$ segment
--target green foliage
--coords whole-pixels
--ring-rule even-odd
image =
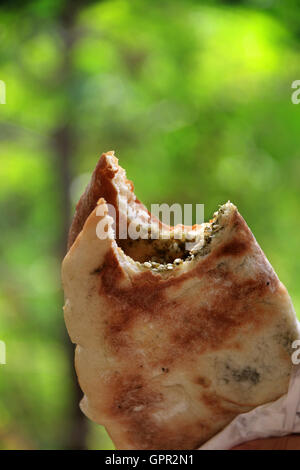
[[[7,105],[0,105],[0,176],[1,238],[0,339],[7,343],[7,365],[0,367],[0,448],[64,448],[72,431],[72,408],[77,407],[70,370],[70,356],[63,323],[60,266],[66,221],[66,191],[70,193],[74,207],[101,152],[114,149],[129,177],[135,181],[137,196],[147,204],[158,202],[205,203],[207,220],[218,206],[229,199],[237,205],[290,293],[297,311],[300,307],[298,253],[300,225],[298,217],[300,190],[299,182],[300,160],[299,108],[291,103],[291,83],[299,77],[300,16],[298,2],[276,2],[268,8],[263,1],[225,2],[111,0],[95,2],[24,2],[22,8],[1,10],[1,38],[0,79],[5,81],[7,88]],[[99,426],[90,424],[87,442],[90,448],[112,448],[110,440]],[[60,153],[57,138],[67,128],[73,145]],[[62,160],[69,153],[70,188],[66,188]]]

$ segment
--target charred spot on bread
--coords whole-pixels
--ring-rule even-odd
[[[198,376],[195,380],[194,382],[198,385],[200,385],[205,388],[208,388],[211,384],[211,380],[210,380],[207,378],[202,376]]]
[[[248,248],[247,243],[243,242],[238,239],[235,239],[222,246],[218,251],[218,252],[217,256],[221,257],[222,256],[241,256],[246,252]]]
[[[232,369],[231,371],[233,379],[237,382],[249,382],[254,385],[256,385],[260,380],[260,375],[255,368],[248,366],[245,367],[240,369]]]
[[[98,274],[102,271],[103,267],[103,265],[100,266],[92,271],[91,273],[92,275],[94,274]]]

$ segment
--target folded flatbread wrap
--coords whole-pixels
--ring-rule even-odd
[[[101,156],[87,189],[79,201],[69,235],[69,250],[63,262],[62,274],[65,297],[65,320],[70,337],[76,345],[75,363],[80,385],[84,393],[80,407],[88,417],[105,427],[118,449],[195,449],[229,423],[236,415],[278,398],[287,391],[291,369],[291,344],[297,337],[295,314],[290,298],[236,207],[229,202],[222,206],[210,222],[192,227],[168,227],[151,215],[135,196],[131,185],[113,152]],[[158,238],[133,240],[118,237],[120,221],[136,224],[143,233],[157,230]],[[189,253],[185,242],[193,236],[196,241]],[[111,219],[108,205],[115,208],[116,220]],[[106,226],[106,237],[99,238],[99,228]],[[182,229],[181,239],[175,238]]]

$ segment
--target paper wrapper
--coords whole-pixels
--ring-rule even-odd
[[[243,443],[249,441],[256,439],[272,437],[279,437],[294,433],[300,433],[300,365],[294,365],[292,372],[288,392],[277,400],[271,403],[259,406],[247,413],[238,415],[229,425],[199,448],[199,450],[226,450]],[[298,322],[299,335],[300,333],[300,322]]]

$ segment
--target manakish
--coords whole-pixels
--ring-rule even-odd
[[[185,251],[184,237],[179,240],[116,240],[112,228],[107,229],[107,239],[98,239],[96,232],[98,223],[112,225],[106,203],[115,206],[120,220],[136,221],[143,228],[149,229],[150,219],[148,211],[135,197],[132,183],[128,181],[112,151],[100,158],[89,185],[79,202],[69,235],[69,250],[64,260],[62,273],[65,296],[65,320],[72,341],[77,344],[75,358],[76,368],[84,397],[81,403],[82,410],[89,418],[105,426],[118,449],[195,449],[230,422],[236,415],[276,399],[287,391],[291,369],[291,344],[297,337],[295,315],[290,298],[236,207],[229,202],[222,206],[210,222],[194,227],[201,239],[191,254]],[[160,225],[156,218],[151,224]],[[164,230],[175,231],[164,226]]]

